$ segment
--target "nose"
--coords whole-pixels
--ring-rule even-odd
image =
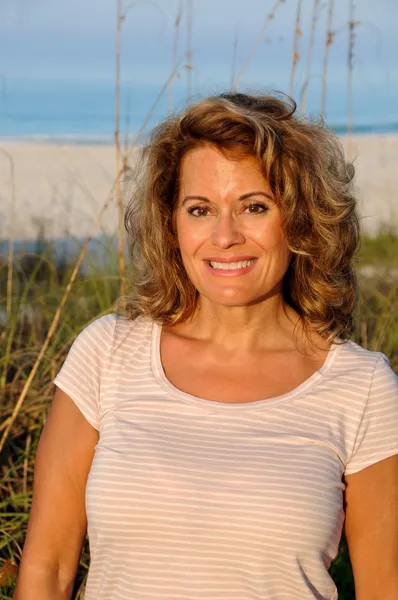
[[[214,229],[212,233],[212,242],[214,246],[224,249],[226,249],[235,244],[241,244],[245,242],[245,237],[238,225],[234,220],[232,214],[225,213],[219,215],[214,226]]]

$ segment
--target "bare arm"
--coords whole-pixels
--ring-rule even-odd
[[[346,476],[346,518],[345,529],[354,576],[356,600],[394,600],[398,598],[398,454],[380,461],[356,473]]]
[[[57,388],[38,446],[35,462],[32,508],[13,600],[70,600],[87,526],[85,506],[85,488],[94,453],[94,448],[98,440],[98,433],[87,421],[70,397]]]

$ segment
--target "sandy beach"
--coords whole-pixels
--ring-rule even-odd
[[[9,236],[11,201],[10,156],[14,162],[15,200],[15,239],[28,240],[36,239],[39,233],[48,238],[79,237],[89,235],[97,216],[112,188],[115,174],[115,150],[113,146],[96,146],[8,141],[0,141],[0,240],[6,240]],[[398,134],[357,136],[353,138],[350,152],[356,169],[355,181],[363,231],[374,235],[382,224],[398,224]],[[116,229],[117,212],[115,203],[112,199],[101,221],[99,230],[111,235]],[[348,138],[342,137],[341,142],[348,152]]]

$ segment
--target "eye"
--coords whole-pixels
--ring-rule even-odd
[[[206,216],[207,211],[208,213],[208,209],[207,207],[199,206],[192,206],[194,207],[190,207],[187,212],[192,216],[197,217]]]
[[[259,214],[267,211],[268,207],[264,204],[260,203],[253,203],[245,207],[246,210],[249,209],[249,214]]]

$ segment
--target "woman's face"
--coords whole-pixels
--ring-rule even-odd
[[[189,151],[184,157],[181,164],[180,189],[174,212],[174,221],[183,263],[190,279],[200,294],[213,302],[228,306],[242,306],[257,303],[269,295],[282,292],[282,281],[291,257],[283,231],[281,213],[273,199],[273,195],[262,174],[258,161],[255,157],[246,157],[238,161],[228,159],[211,145]]]

